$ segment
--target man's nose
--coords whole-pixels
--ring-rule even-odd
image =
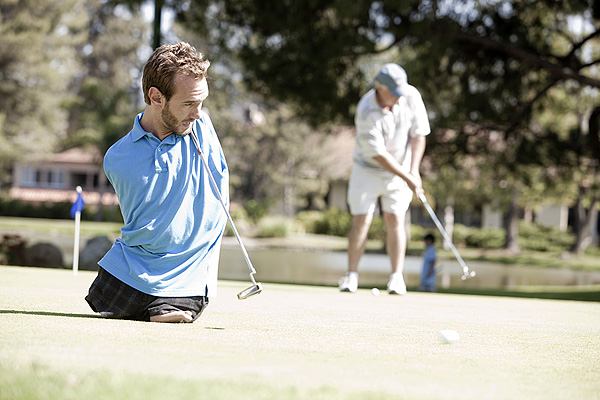
[[[191,114],[190,113],[191,118],[195,119],[199,119],[200,117],[200,112],[202,108],[202,104],[197,105],[199,106],[193,108]]]

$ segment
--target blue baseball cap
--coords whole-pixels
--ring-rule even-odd
[[[404,91],[407,85],[407,75],[404,69],[398,65],[393,63],[387,63],[381,68],[379,72],[375,78],[375,81],[379,83],[389,89],[392,94],[396,97],[401,97],[404,93]]]

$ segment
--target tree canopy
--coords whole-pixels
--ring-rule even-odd
[[[527,120],[536,102],[552,87],[564,82],[579,87],[600,87],[598,68],[599,5],[588,0],[562,1],[493,1],[403,0],[361,1],[317,0],[305,1],[285,0],[271,3],[267,8],[260,2],[233,0],[214,2],[190,0],[188,9],[179,14],[181,21],[189,27],[212,37],[238,56],[244,67],[246,80],[252,89],[281,100],[295,103],[299,112],[317,124],[339,120],[350,121],[355,103],[373,77],[361,64],[361,57],[397,49],[393,60],[407,67],[409,81],[424,91],[429,104],[436,113],[436,123],[446,126],[462,125],[469,120],[510,130]]]

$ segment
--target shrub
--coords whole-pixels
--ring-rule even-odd
[[[352,216],[348,213],[335,208],[331,208],[322,213],[321,218],[315,221],[314,230],[312,233],[338,236],[345,236],[348,234],[351,224]]]
[[[522,223],[519,226],[519,243],[522,249],[525,250],[545,252],[560,252],[568,250],[574,242],[574,237],[568,232],[563,232],[555,228],[533,223],[530,224]]]
[[[5,195],[0,197],[0,216],[36,218],[61,219],[71,219],[70,212],[72,204],[70,202],[50,203],[32,203],[11,199]],[[123,222],[119,207],[104,207],[102,220],[112,222]],[[96,216],[96,206],[87,206],[82,210],[81,219],[91,221],[95,220]]]
[[[18,235],[10,234],[4,234],[0,243],[0,264],[15,265],[24,265],[25,252],[27,241]]]
[[[315,233],[316,229],[316,225],[322,218],[322,212],[318,211],[300,211],[295,217],[296,221],[300,224],[305,232],[311,233]]]
[[[293,227],[291,226],[293,225],[292,221],[284,217],[265,217],[259,221],[257,228],[257,232],[256,237],[260,238],[279,237],[286,237]]]
[[[501,229],[493,228],[477,229],[471,228],[469,234],[467,235],[465,243],[467,247],[491,249],[496,249],[501,248],[505,245],[506,237],[505,231]]]
[[[230,215],[236,226],[240,234],[243,232],[250,230],[249,226],[250,224],[248,215],[245,209],[236,203],[231,203],[229,210]],[[233,229],[227,221],[225,231],[225,236],[234,236]]]
[[[253,223],[257,223],[261,219],[266,216],[270,207],[270,203],[267,201],[262,201],[260,202],[252,199],[244,202],[243,205],[248,217]]]
[[[386,233],[385,229],[385,225],[382,217],[376,216],[373,220],[368,232],[367,239],[378,240],[384,241]],[[349,231],[350,226],[347,230]],[[348,233],[346,231],[346,236]]]

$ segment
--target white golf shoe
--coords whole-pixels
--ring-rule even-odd
[[[407,291],[405,282],[401,273],[391,274],[389,281],[387,285],[387,290],[389,294],[405,295]]]
[[[353,293],[357,291],[358,287],[358,274],[354,273],[350,273],[342,277],[339,281],[339,290],[343,292],[349,292]]]

